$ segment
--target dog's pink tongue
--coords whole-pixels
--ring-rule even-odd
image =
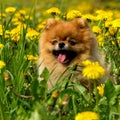
[[[57,60],[61,63],[65,61],[66,57],[66,55],[64,54],[59,54],[57,59],[59,59]]]

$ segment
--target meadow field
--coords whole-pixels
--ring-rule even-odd
[[[46,0],[42,1],[38,0],[1,0],[0,3],[0,120],[120,120],[120,8],[120,4],[119,0],[75,0]],[[84,61],[84,67],[82,73],[83,75],[94,82],[94,85],[89,93],[86,88],[80,84],[72,83],[72,76],[74,73],[74,67],[76,66],[71,66],[71,71],[68,76],[61,81],[60,84],[56,83],[52,89],[48,90],[47,83],[49,79],[50,75],[49,71],[45,68],[41,76],[44,78],[40,83],[38,80],[37,67],[38,57],[38,45],[41,34],[44,29],[45,23],[48,18],[53,18],[59,20],[70,21],[76,17],[81,17],[87,20],[98,41],[99,49],[104,54],[105,58],[105,63],[109,65],[109,69],[111,76],[113,82],[110,81],[110,76],[107,77],[104,84],[97,86],[96,83],[105,73],[105,69],[96,62]],[[60,74],[59,81],[60,80],[61,76]]]

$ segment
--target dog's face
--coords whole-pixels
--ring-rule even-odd
[[[93,46],[90,45],[92,44],[91,42],[93,35],[91,35],[91,32],[88,25],[84,19],[80,18],[77,18],[72,21],[69,22],[57,21],[53,19],[50,19],[47,21],[45,29],[41,37],[40,49],[41,49],[40,51],[44,50],[49,53],[53,55],[53,57],[55,57],[57,61],[63,64],[65,64],[69,63],[78,55],[86,54],[90,54],[91,51]]]

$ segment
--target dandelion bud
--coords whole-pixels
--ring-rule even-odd
[[[67,95],[65,95],[63,100],[62,103],[63,106],[68,104],[69,100],[69,96]]]
[[[4,77],[5,81],[11,80],[10,79],[10,77],[8,72],[4,72]]]
[[[54,92],[53,90],[52,97],[52,98],[56,98],[54,99],[58,98],[59,92],[59,90],[55,90]]]

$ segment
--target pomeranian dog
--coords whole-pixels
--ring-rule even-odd
[[[38,71],[39,77],[42,72],[44,68],[46,68],[51,72],[52,72],[50,79],[51,82],[48,81],[48,88],[50,88],[54,85],[57,78],[62,74],[65,69],[71,65],[77,64],[81,64],[82,62],[83,61],[87,59],[94,61],[99,61],[98,55],[98,51],[97,42],[89,26],[86,21],[82,18],[75,18],[74,20],[70,21],[58,21],[54,19],[51,18],[47,20],[45,28],[41,36],[39,46],[39,55],[40,53],[39,62],[39,67]]]

